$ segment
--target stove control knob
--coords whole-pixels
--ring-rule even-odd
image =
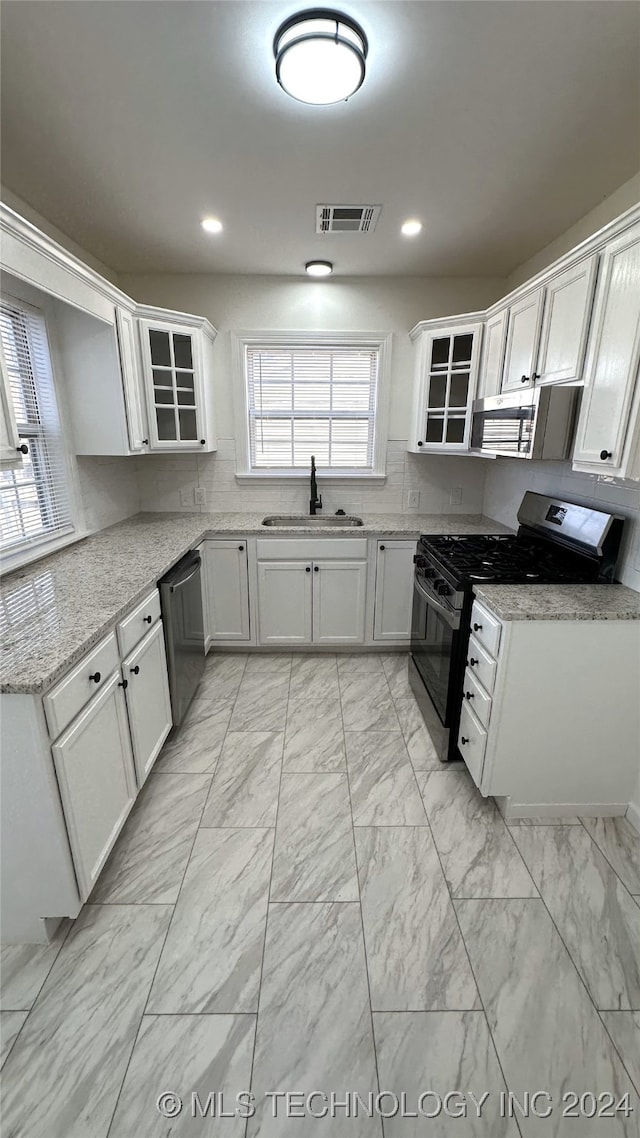
[[[447,596],[451,591],[449,586],[446,582],[442,581],[438,581],[436,584],[436,590],[439,595],[443,596]]]
[[[426,560],[423,556],[419,555],[413,555],[413,563],[420,569],[425,569],[426,565]]]

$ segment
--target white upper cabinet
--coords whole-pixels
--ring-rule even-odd
[[[554,276],[544,285],[523,297],[509,308],[502,386],[502,391],[515,390],[527,386],[574,381],[582,379],[587,337],[592,306],[597,266],[597,254],[593,254]]]
[[[150,448],[157,451],[211,451],[217,449],[212,411],[211,336],[207,330],[213,331],[205,320],[198,325],[175,319],[176,314],[159,311],[157,317],[143,318],[139,321],[143,366],[148,412]]]
[[[468,450],[471,424],[471,409],[476,390],[479,352],[482,327],[481,322],[451,326],[418,326],[412,335],[418,340],[411,431],[407,448],[416,453],[434,452],[453,453]]]
[[[2,349],[0,344],[0,470],[20,466],[23,453],[21,449],[23,445],[19,437],[10,389],[9,380]]]
[[[638,439],[640,424],[640,385],[637,380],[640,355],[640,222],[608,245],[603,256],[585,370],[585,386],[577,431],[573,465],[575,470],[597,471],[624,478],[640,478]]]
[[[146,415],[136,322],[133,313],[120,305],[116,307],[116,320],[120,359],[122,384],[124,397],[130,449],[135,453],[144,453],[149,445]]]
[[[541,287],[525,296],[510,307],[508,312],[507,333],[503,374],[502,391],[519,389],[538,378],[535,374],[535,366],[545,290]]]
[[[507,322],[507,309],[497,313],[487,321],[484,328],[482,352],[478,385],[477,398],[480,399],[499,394],[501,385]]]

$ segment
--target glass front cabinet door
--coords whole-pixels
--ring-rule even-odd
[[[140,327],[147,399],[149,410],[150,448],[158,451],[207,450],[215,449],[207,398],[207,386],[212,380],[207,366],[209,346],[201,329],[141,319]]]
[[[417,453],[432,452],[458,452],[468,450],[471,426],[471,412],[476,390],[482,323],[440,328],[417,326],[417,351],[412,428],[413,435],[409,440],[409,449]]]

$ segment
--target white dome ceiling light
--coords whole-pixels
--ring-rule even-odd
[[[221,221],[213,217],[204,218],[201,223],[202,227],[207,233],[216,234],[221,232],[223,228]]]
[[[310,261],[305,264],[305,270],[308,275],[315,277],[325,277],[331,275],[333,271],[333,264],[327,261]]]
[[[418,235],[422,229],[422,223],[416,219],[410,219],[403,223],[401,227],[401,233],[405,236],[409,236],[409,237]]]
[[[281,25],[275,35],[273,47],[276,63],[276,79],[285,92],[297,100],[308,104],[327,105],[346,100],[358,90],[364,79],[368,42],[365,34],[357,23],[339,12],[328,9],[311,9],[292,16]]]

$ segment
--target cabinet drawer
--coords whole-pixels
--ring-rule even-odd
[[[471,628],[474,635],[492,656],[497,658],[501,633],[501,622],[476,600],[473,605],[471,617]]]
[[[467,654],[467,667],[477,677],[487,693],[491,694],[494,687],[496,668],[496,662],[482,646],[473,633],[469,639],[469,644]]]
[[[481,781],[487,738],[487,732],[465,702],[461,712],[458,742],[460,752],[475,783],[479,786]]]
[[[329,558],[337,558],[343,560],[352,558],[363,559],[367,557],[367,549],[368,543],[366,538],[300,538],[290,539],[257,539],[257,556],[259,560],[282,560],[291,561],[299,559],[310,560],[325,560]]]
[[[85,656],[81,662],[73,668],[59,684],[43,697],[43,705],[51,737],[54,741],[96,693],[100,691],[112,674],[120,666],[116,636],[112,633]],[[90,678],[99,675],[99,680]]]
[[[149,631],[161,615],[159,591],[155,589],[142,601],[136,607],[125,619],[118,624],[117,631],[118,640],[121,656],[125,657]]]
[[[474,713],[483,725],[487,728],[489,721],[492,701],[490,696],[484,689],[472,670],[468,667],[465,671],[463,693],[463,706],[467,705],[473,708]]]

